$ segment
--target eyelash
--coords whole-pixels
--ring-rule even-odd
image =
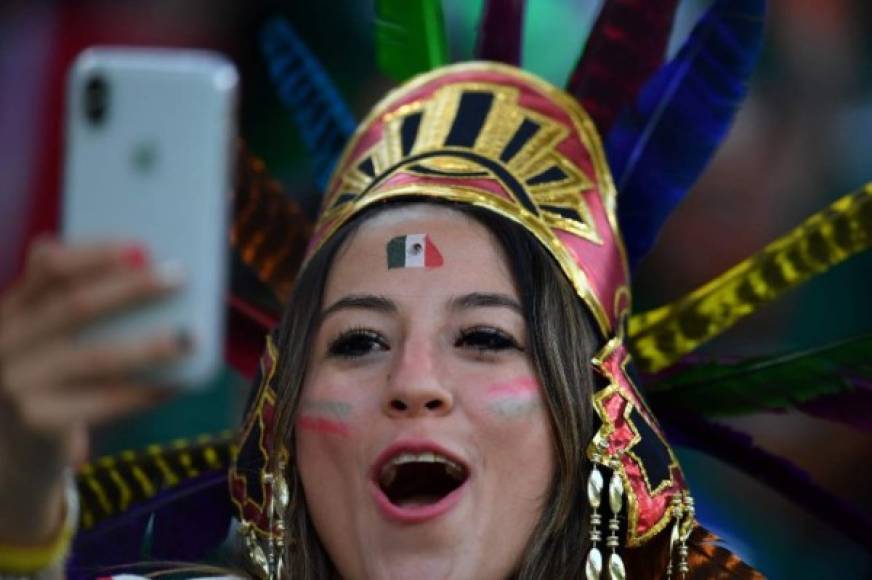
[[[376,351],[385,351],[390,349],[387,343],[379,333],[370,329],[360,327],[348,329],[331,341],[328,348],[328,355],[332,357],[347,359],[359,358]],[[483,353],[493,353],[513,349],[525,351],[510,334],[493,327],[479,326],[461,330],[454,343],[455,347],[467,348]]]
[[[387,343],[379,333],[366,328],[351,328],[343,332],[333,340],[331,342],[328,349],[328,354],[333,357],[349,359],[359,358],[376,350],[380,351],[389,350]]]
[[[515,349],[523,352],[523,349],[511,335],[497,328],[480,326],[462,330],[455,343],[456,347],[466,347],[483,352],[498,352],[510,349]]]

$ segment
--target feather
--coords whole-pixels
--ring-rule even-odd
[[[861,422],[872,409],[871,389],[857,391],[863,386],[856,376],[872,376],[872,334],[814,349],[749,359],[739,362],[726,363],[718,360],[711,360],[687,367],[658,382],[648,383],[647,393],[657,405],[690,410],[708,416],[725,416],[794,408],[803,410],[803,404],[810,405],[825,398],[831,407],[836,408],[842,396],[861,404],[864,395],[870,404],[864,407],[856,407],[848,419]],[[864,419],[867,426],[872,425],[872,419]]]
[[[842,392],[824,395],[802,403],[795,407],[802,412],[812,416],[846,425],[865,432],[872,432],[872,372],[865,377],[847,376],[843,379],[852,387]]]
[[[303,212],[298,203],[285,194],[280,184],[267,174],[264,163],[252,154],[241,144],[238,149],[237,174],[234,193],[233,218],[230,236],[231,244],[241,259],[261,281],[269,287],[279,302],[284,303],[287,299],[304,256],[313,225]]]
[[[232,516],[232,506],[227,487],[227,469],[207,473],[160,492],[126,511],[104,520],[92,528],[77,532],[67,567],[67,577],[92,579],[114,566],[143,565],[146,557],[165,562],[169,560],[197,561],[220,546],[226,538]],[[150,553],[145,553],[149,543],[151,547]],[[189,527],[193,521],[195,528]]]
[[[316,186],[322,191],[326,189],[328,180],[346,142],[356,126],[353,116],[326,72],[286,20],[276,17],[265,24],[261,33],[261,46],[272,79],[277,88],[279,97],[292,114],[302,138],[313,159]]]
[[[746,83],[751,73],[762,43],[765,0],[716,0],[674,59],[659,70],[642,88],[634,104],[622,114],[606,137],[606,152],[618,191],[618,217],[625,241],[631,268],[648,252],[665,220],[696,180],[724,137],[747,90]]]
[[[806,472],[782,457],[777,456],[757,446],[750,436],[726,426],[709,421],[691,412],[656,405],[654,410],[671,442],[704,452],[728,464],[773,489],[834,528],[859,542],[867,548],[872,549],[872,520],[853,506],[817,485]]]
[[[763,580],[764,576],[744,562],[735,554],[721,545],[721,539],[701,526],[697,525],[692,532],[687,544],[688,550],[687,564],[690,570],[686,580],[732,579]]]
[[[720,543],[719,538],[696,523],[687,541],[688,555],[687,563],[689,570],[684,580],[732,579],[737,580],[762,580],[763,576],[744,562],[736,555]],[[670,533],[659,533],[641,546],[625,550],[622,557],[626,568],[626,578],[662,578],[668,569],[670,561]],[[673,567],[678,563],[676,557],[673,561]]]
[[[487,0],[483,12],[478,34],[478,43],[476,49],[476,58],[481,60],[496,61],[518,66],[521,62],[525,0]]]
[[[141,452],[126,451],[116,456],[106,456],[84,466],[76,473],[76,481],[81,507],[80,530],[88,530],[105,520],[124,514],[132,514],[139,505],[155,497],[161,492],[175,488],[208,472],[225,472],[229,466],[231,451],[231,435],[227,433],[216,437],[200,437],[196,441],[178,440],[165,447],[153,445]]]
[[[661,65],[664,59],[678,0],[605,0],[584,49],[567,85],[567,90],[576,97],[590,116],[601,135],[607,134],[621,110],[635,100],[641,86]]]
[[[759,252],[743,261],[725,273],[675,302],[631,317],[628,328],[628,342],[639,370],[651,373],[667,368],[683,356],[729,328],[744,317],[793,288],[852,256],[872,247],[872,181],[863,188],[841,198]]]
[[[448,62],[448,51],[441,2],[440,0],[376,0],[376,30],[375,31],[377,63],[381,71],[396,81],[401,82],[416,74],[428,71]]]
[[[201,561],[226,539],[234,512],[228,489],[226,470],[204,478],[196,492],[181,496],[176,490],[174,498],[155,511],[152,528],[151,557],[160,561],[183,561],[192,562]]]
[[[76,480],[81,506],[81,518],[68,568],[68,578],[94,578],[96,570],[115,565],[141,562],[149,522],[152,521],[152,556],[164,560],[170,559],[197,560],[219,545],[225,538],[232,514],[227,484],[227,471],[232,450],[230,433],[215,437],[200,437],[194,442],[179,440],[166,447],[151,446],[143,452],[126,451],[116,456],[103,457],[79,470]],[[189,528],[189,522],[197,522],[196,534]]]

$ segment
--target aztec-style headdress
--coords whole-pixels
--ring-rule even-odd
[[[872,370],[863,359],[872,342],[867,336],[817,351],[732,362],[687,359],[688,353],[777,296],[872,244],[872,186],[850,194],[717,279],[672,304],[639,315],[631,312],[632,269],[651,247],[664,220],[700,174],[726,132],[741,100],[762,38],[765,0],[716,0],[672,61],[662,63],[677,0],[606,0],[565,93],[519,68],[523,1],[486,1],[477,52],[482,61],[447,65],[439,1],[378,0],[377,42],[381,69],[400,81],[422,72],[386,96],[357,128],[329,79],[287,23],[276,19],[263,28],[263,48],[281,97],[289,106],[314,157],[318,184],[326,189],[319,218],[313,225],[246,150],[241,151],[232,242],[242,262],[280,302],[286,299],[300,265],[361,209],[391,200],[436,198],[482,207],[522,226],[551,254],[591,313],[604,344],[593,362],[603,381],[592,402],[600,425],[586,450],[593,466],[587,483],[591,546],[586,568],[588,578],[600,578],[603,549],[607,548],[611,578],[624,577],[618,547],[640,547],[668,528],[668,573],[686,574],[689,548],[698,550],[695,566],[720,566],[741,578],[755,574],[713,544],[686,545],[695,525],[693,502],[666,436],[737,465],[859,538],[872,538],[872,525],[788,464],[754,446],[741,435],[709,421],[708,417],[791,407],[867,430],[871,423],[857,409],[869,407]],[[190,504],[226,480],[253,559],[269,576],[276,566],[261,543],[279,535],[272,514],[288,502],[271,460],[276,395],[274,346],[269,340],[256,370],[253,363],[278,313],[237,293],[233,302],[230,361],[258,377],[228,477],[206,470],[169,479],[165,472],[137,497],[142,513]],[[101,482],[140,464],[132,457],[89,468],[80,477],[85,501],[82,552],[98,537],[101,521],[120,509],[105,498],[87,502]],[[168,467],[227,447],[227,441],[152,453]],[[161,557],[201,557],[206,541],[196,551],[160,553]],[[645,389],[631,371],[631,354]]]

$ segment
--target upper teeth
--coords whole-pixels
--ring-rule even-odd
[[[452,477],[459,479],[463,476],[463,469],[460,465],[441,455],[431,452],[425,452],[421,453],[403,453],[399,454],[393,458],[383,467],[379,482],[384,486],[390,485],[394,480],[397,474],[397,467],[404,464],[420,462],[429,463],[440,463],[445,465],[447,473]]]

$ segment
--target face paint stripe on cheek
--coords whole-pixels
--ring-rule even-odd
[[[490,385],[486,390],[489,400],[488,407],[491,412],[502,417],[511,418],[519,418],[529,415],[541,407],[541,400],[539,396],[540,387],[538,381],[531,377],[522,377]]]
[[[301,415],[297,422],[297,427],[305,430],[328,434],[343,435],[349,434],[349,427],[347,421],[352,409],[349,403],[339,401],[323,400],[307,400],[302,403]]]
[[[506,381],[492,384],[487,389],[487,393],[491,396],[525,395],[538,393],[540,387],[538,381],[532,377],[520,377]]]
[[[349,432],[348,426],[343,423],[322,418],[303,416],[297,422],[297,427],[301,429],[321,433],[347,436]]]

